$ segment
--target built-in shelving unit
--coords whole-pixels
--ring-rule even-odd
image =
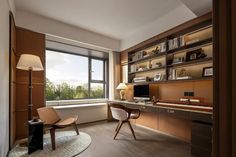
[[[145,84],[162,83],[182,81],[188,81],[207,80],[212,79],[213,76],[207,77],[203,76],[203,70],[213,66],[212,29],[212,25],[211,18],[204,18],[198,21],[191,24],[182,25],[154,37],[148,41],[145,41],[138,46],[131,48],[127,50],[128,58],[127,65],[128,63],[128,84]],[[147,76],[149,81],[139,82],[134,82],[134,78],[141,78],[143,77],[145,81]],[[146,42],[148,44],[143,44]]]

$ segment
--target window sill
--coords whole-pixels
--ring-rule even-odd
[[[99,103],[103,103],[107,102],[108,99],[84,99],[82,100],[62,100],[50,101],[46,101],[46,106],[73,106],[86,104],[90,104],[91,105]]]
[[[55,106],[51,106],[55,109],[64,109],[75,108],[90,107],[102,106],[106,106],[108,104],[105,102],[103,103],[94,103],[90,104],[92,103],[88,104],[85,104],[71,105]]]

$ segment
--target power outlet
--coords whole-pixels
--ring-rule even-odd
[[[189,94],[189,96],[194,96],[194,92],[188,92]]]
[[[184,92],[184,96],[189,96],[188,93],[189,92]]]
[[[194,96],[194,92],[190,92],[188,91],[189,92],[184,92],[184,96]]]

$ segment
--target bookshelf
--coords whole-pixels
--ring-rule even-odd
[[[128,78],[128,84],[137,84],[134,80],[134,78],[147,77],[149,81],[143,82],[139,82],[138,84],[144,84],[163,83],[176,82],[204,80],[209,80],[213,78],[213,76],[209,77],[204,77],[203,72],[204,68],[213,66],[213,61],[212,26],[211,15],[205,15],[189,22],[183,24],[165,32],[154,37],[122,52],[127,54]],[[182,79],[186,77],[187,79]]]

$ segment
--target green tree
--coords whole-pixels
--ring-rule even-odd
[[[93,98],[103,98],[104,96],[103,87],[99,86],[95,86],[91,89],[90,93],[90,97]]]
[[[56,88],[54,84],[47,78],[46,79],[46,99],[49,100],[55,100],[56,96],[55,95]]]
[[[89,94],[88,85],[87,83],[85,84],[74,87],[75,86],[71,86],[65,82],[60,84],[56,85],[47,78],[46,79],[46,99],[50,101],[51,100],[68,100],[72,99],[89,98],[100,98],[104,97],[104,94],[103,87],[98,85],[96,86],[91,87],[90,93],[90,97]]]
[[[76,92],[75,88],[71,86],[64,82],[65,83],[63,83],[59,86],[60,92],[60,100],[64,100],[73,99],[75,98]]]
[[[75,98],[78,98],[76,99],[81,98],[88,98],[89,97],[88,90],[88,85],[86,84],[82,85],[81,87],[81,85],[76,87],[76,94]]]

